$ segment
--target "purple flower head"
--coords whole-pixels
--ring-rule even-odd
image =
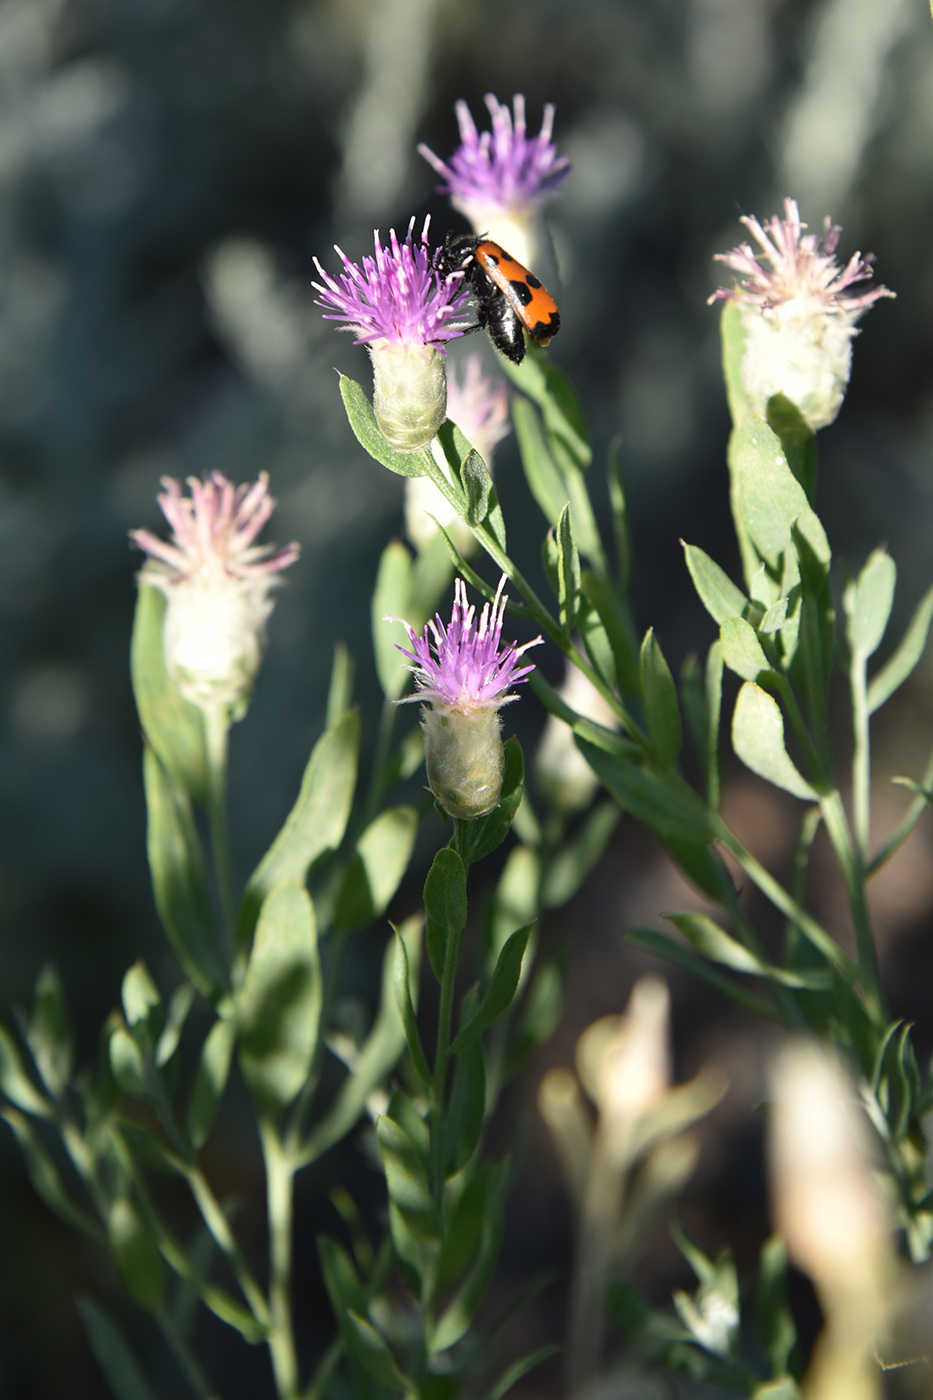
[[[503,574],[492,605],[485,603],[476,627],[476,608],[468,604],[464,581],[457,579],[450,623],[446,630],[439,615],[427,624],[422,636],[418,636],[404,619],[389,618],[405,626],[413,650],[397,647],[412,663],[418,691],[409,701],[428,701],[444,710],[454,710],[467,715],[480,711],[495,710],[519,697],[505,693],[512,686],[523,681],[534,668],[532,664],[519,666],[517,661],[525,651],[543,641],[540,636],[519,647],[513,642],[499,650],[507,598],[503,591],[506,580]]]
[[[274,511],[276,502],[268,493],[268,475],[263,472],[254,484],[236,486],[217,470],[205,481],[189,477],[190,498],[185,496],[177,479],[162,477],[163,492],[156,499],[174,533],[172,543],[166,542],[145,528],[129,532],[133,543],[150,556],[148,579],[170,586],[206,573],[242,580],[267,579],[292,564],[298,558],[299,546],[294,542],[275,551],[272,545],[257,545],[253,542]]]
[[[569,159],[559,155],[551,139],[555,110],[553,104],[545,104],[541,129],[537,137],[529,138],[526,133],[524,96],[514,96],[512,112],[490,93],[484,99],[492,120],[492,131],[478,132],[466,102],[458,101],[455,107],[462,142],[446,163],[422,143],[417,150],[444,179],[438,190],[449,196],[454,207],[472,219],[471,210],[529,211],[552,198],[569,170]]]
[[[444,277],[434,266],[434,254],[428,242],[430,219],[426,217],[420,241],[413,239],[414,217],[401,245],[394,229],[390,231],[388,248],[381,245],[378,229],[374,235],[375,257],[363,257],[362,268],[351,260],[335,245],[345,269],[336,279],[325,271],[316,257],[314,263],[324,283],[311,283],[322,294],[315,304],[325,308],[325,318],[348,323],[343,328],[357,332],[356,344],[380,341],[402,346],[429,346],[442,350],[446,341],[464,334],[464,325],[452,324],[452,319],[464,308],[469,296],[458,273]]]
[[[714,255],[716,259],[740,274],[738,283],[732,287],[718,289],[708,300],[734,300],[756,307],[764,313],[792,300],[821,313],[846,313],[854,319],[879,299],[896,295],[883,286],[852,292],[851,288],[873,276],[873,255],[853,254],[846,266],[841,269],[834,256],[842,231],[827,215],[822,236],[802,232],[808,226],[801,222],[797,202],[787,197],[784,218],[772,217],[763,227],[754,216],[744,216],[740,219],[761,247],[757,252],[746,242],[727,253]]]

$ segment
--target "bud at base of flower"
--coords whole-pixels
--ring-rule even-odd
[[[247,700],[261,661],[264,627],[271,607],[267,584],[223,579],[191,578],[163,588],[168,600],[163,633],[163,649],[167,669],[186,699],[201,707],[237,707]]]
[[[451,817],[468,821],[485,815],[498,805],[502,786],[504,763],[500,716],[494,707],[482,707],[468,713],[455,709],[424,709],[422,718],[425,746],[425,759],[429,787],[438,801]]]
[[[378,427],[390,445],[400,451],[415,451],[430,444],[445,419],[447,408],[447,384],[444,357],[431,345],[395,344],[379,338],[369,344],[374,376],[373,408]]]
[[[830,425],[837,417],[845,396],[851,372],[852,340],[857,333],[855,313],[818,311],[790,301],[766,310],[743,304],[742,313],[745,343],[742,367],[742,386],[753,410],[766,419],[768,400],[780,393],[795,404],[813,432]]]

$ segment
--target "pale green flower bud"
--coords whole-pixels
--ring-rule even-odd
[[[423,711],[422,726],[424,734],[426,766],[429,788],[451,817],[469,820],[485,815],[498,805],[502,786],[504,760],[500,716],[494,708],[478,709],[466,714],[455,709],[446,711],[426,707]]]
[[[444,356],[431,345],[400,344],[378,339],[369,345],[373,365],[374,389],[373,407],[379,429],[390,445],[401,451],[414,451],[430,444],[445,419],[447,407],[447,383]]]

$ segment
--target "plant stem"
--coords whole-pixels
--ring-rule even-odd
[[[185,1177],[203,1219],[214,1241],[226,1256],[252,1314],[262,1325],[268,1325],[269,1313],[264,1296],[241,1253],[226,1216],[200,1168],[191,1165]]]
[[[292,1226],[294,1170],[292,1160],[284,1151],[275,1127],[267,1121],[260,1120],[259,1127],[267,1180],[267,1208],[270,1249],[269,1305],[272,1327],[268,1340],[278,1400],[296,1400],[299,1395],[297,1358],[295,1349],[291,1305]]]
[[[883,867],[909,837],[921,815],[926,811],[930,804],[926,797],[918,794],[914,798],[901,821],[887,841],[866,864],[865,874],[867,880]],[[928,791],[933,781],[933,755],[932,753],[920,782],[921,787]]]
[[[225,706],[215,705],[203,709],[207,746],[209,794],[209,821],[215,872],[225,932],[232,948],[235,925],[235,903],[233,888],[226,801],[229,723],[228,711]]]
[[[870,842],[870,747],[869,714],[867,700],[867,661],[864,653],[856,647],[852,654],[850,672],[853,730],[852,781],[853,824],[856,845],[862,864],[867,860]]]
[[[865,895],[865,875],[863,862],[854,845],[839,793],[834,791],[820,798],[820,805],[825,825],[846,883],[855,932],[861,984],[867,1011],[878,1024],[886,1024],[888,1019],[881,990],[877,955]]]

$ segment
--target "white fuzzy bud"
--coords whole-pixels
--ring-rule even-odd
[[[850,380],[853,339],[857,333],[855,312],[821,310],[811,302],[791,300],[762,311],[751,305],[741,305],[745,342],[741,381],[751,409],[766,419],[768,401],[779,393],[794,403],[813,432],[832,424],[839,412]]]
[[[201,707],[220,706],[236,707],[248,698],[261,661],[266,620],[272,607],[267,580],[239,580],[219,575],[212,577],[201,573],[165,589],[168,603],[164,624],[163,647],[166,666],[185,698]]]
[[[450,816],[466,821],[485,815],[498,805],[501,792],[504,762],[500,716],[495,708],[481,707],[466,713],[456,709],[424,709],[422,716],[427,776],[431,791]]]
[[[372,361],[374,380],[373,409],[379,429],[390,445],[400,451],[412,452],[429,445],[446,417],[447,403],[446,369],[443,355],[431,345],[396,344],[380,339],[369,344]]]

